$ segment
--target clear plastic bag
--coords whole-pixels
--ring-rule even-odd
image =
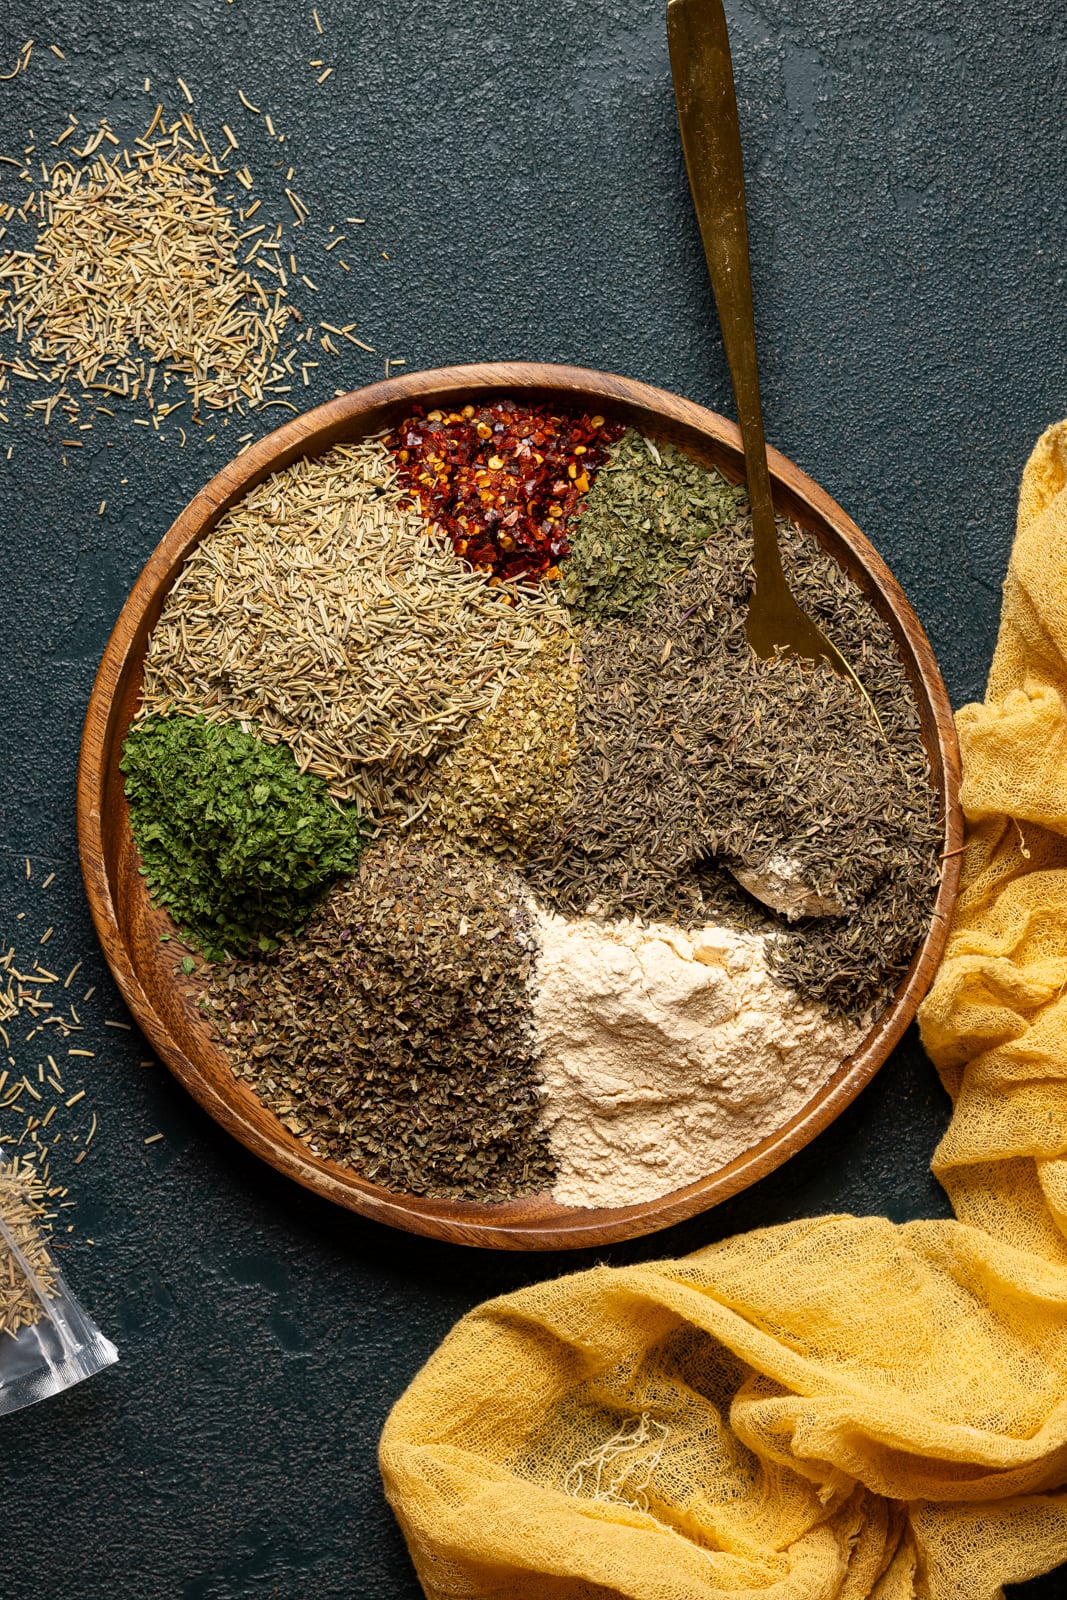
[[[51,1396],[114,1363],[119,1355],[68,1289],[39,1224],[41,1208],[34,1195],[29,1174],[13,1163],[0,1162],[0,1415]]]

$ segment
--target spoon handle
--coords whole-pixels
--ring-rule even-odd
[[[741,143],[727,25],[721,0],[669,0],[667,11],[669,50],[681,135],[691,191],[704,246],[737,405],[752,518],[757,591],[764,593],[786,587],[776,533],[764,435],[757,360]]]

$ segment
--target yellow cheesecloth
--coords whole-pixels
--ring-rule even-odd
[[[985,702],[959,712],[968,836],[960,895],[944,960],[920,1017],[924,1041],[954,1101],[953,1119],[933,1161],[959,1219],[894,1225],[880,1218],[823,1217],[750,1233],[671,1261],[581,1273],[487,1302],[460,1322],[395,1406],[381,1438],[381,1471],[427,1596],[484,1600],[738,1600],[994,1600],[1001,1588],[1067,1561],[1067,1339],[1067,422],[1043,435],[1025,471],[999,638]]]

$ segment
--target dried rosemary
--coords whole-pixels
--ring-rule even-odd
[[[174,374],[189,392],[194,408],[240,412],[258,405],[291,381],[291,369],[279,358],[280,340],[291,318],[282,287],[267,291],[240,259],[246,247],[232,210],[217,196],[216,185],[227,175],[191,122],[177,118],[168,129],[160,107],[147,136],[123,150],[105,121],[82,149],[65,148],[25,207],[0,206],[0,214],[36,220],[39,232],[33,251],[10,250],[0,262],[0,334],[13,334],[26,353],[0,370],[0,393],[8,373],[52,385],[49,397],[31,402],[49,421],[54,408],[77,412],[75,386],[109,396],[149,400],[155,418],[179,409],[160,393]]]
[[[424,804],[422,791],[435,758],[464,734],[471,718],[492,708],[506,685],[536,659],[544,643],[570,636],[568,616],[550,592],[530,587],[495,585],[471,569],[410,509],[379,439],[335,448],[319,460],[301,459],[255,488],[194,551],[168,597],[149,645],[140,713],[179,711],[256,726],[261,738],[288,742],[301,770],[323,777],[333,794],[383,818],[403,817]]]
[[[52,1297],[57,1291],[56,1272],[49,1252],[45,1228],[50,1196],[30,1165],[15,1159],[10,1162],[0,1162],[0,1219],[38,1280],[44,1293]],[[36,1325],[45,1310],[37,1291],[0,1230],[0,1333],[16,1337],[22,1329]]]
[[[528,988],[537,949],[527,899],[514,872],[440,844],[393,838],[368,848],[354,877],[335,885],[298,938],[286,939],[273,957],[211,970],[205,1005],[236,1071],[309,1147],[388,1188],[454,1198],[497,1199],[550,1187],[553,1168],[539,1120],[539,1090]]]
[[[84,1162],[97,1131],[97,1115],[85,1095],[84,1064],[97,1054],[84,1048],[85,1002],[91,1002],[96,986],[77,980],[84,962],[63,960],[53,941],[51,924],[39,931],[45,916],[43,909],[20,928],[20,945],[0,940],[0,1106],[0,1156],[30,1163],[50,1204],[65,1210],[75,1204],[53,1169]],[[28,912],[12,912],[12,895],[6,895],[7,915],[20,924]],[[39,885],[44,892],[55,874],[48,874]],[[27,884],[31,877],[31,864],[27,858]]]

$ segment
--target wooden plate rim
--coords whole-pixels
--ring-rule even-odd
[[[926,697],[927,749],[933,729],[941,770],[940,793],[944,822],[942,874],[929,931],[893,1001],[857,1050],[789,1123],[728,1166],[680,1190],[639,1205],[591,1210],[560,1208],[543,1195],[497,1204],[440,1201],[390,1193],[314,1156],[278,1123],[275,1138],[250,1125],[176,1043],[142,985],[122,930],[108,869],[104,789],[117,733],[112,717],[118,693],[138,655],[138,633],[158,606],[192,547],[249,488],[302,453],[314,453],[339,439],[374,432],[415,401],[449,401],[493,392],[572,396],[660,419],[667,433],[690,430],[738,462],[741,452],[739,429],[729,419],[670,393],[623,377],[582,368],[534,363],[492,363],[435,369],[394,377],[345,394],[294,418],[224,466],[178,515],[138,576],[106,645],[87,709],[78,774],[77,809],[80,854],[86,891],[99,939],[127,1006],[159,1056],[212,1118],[254,1153],[305,1187],[367,1217],[431,1237],[480,1247],[542,1250],[596,1246],[664,1229],[724,1200],[771,1172],[823,1130],[864,1088],[901,1038],[930,983],[943,951],[959,877],[963,827],[958,798],[959,756],[951,707],[932,649],[902,589],[873,547],[836,501],[785,456],[768,450],[774,490],[808,513],[803,519],[818,532],[825,522],[870,579]]]

